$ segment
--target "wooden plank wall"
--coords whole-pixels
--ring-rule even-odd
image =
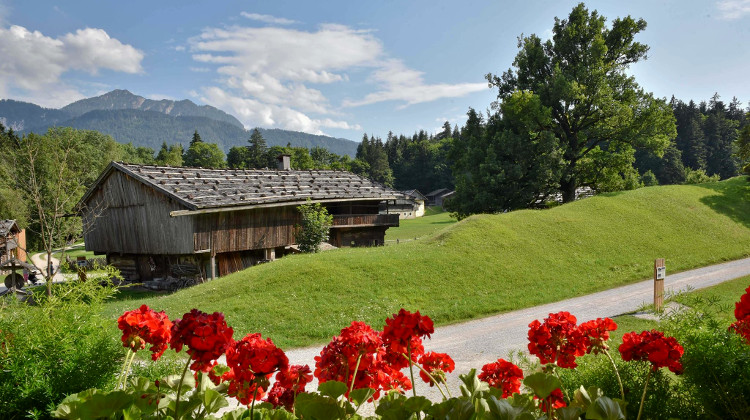
[[[214,253],[234,252],[248,250],[271,248],[294,244],[294,237],[295,225],[300,223],[299,214],[294,206],[274,207],[232,212],[212,213],[190,216],[196,218],[196,231],[194,237],[194,251],[210,251]]]
[[[185,210],[184,206],[176,202],[118,171],[113,171],[101,185],[100,189],[87,202],[88,208],[83,212],[84,236],[87,250],[99,253],[156,254],[169,255],[193,254],[193,235],[194,225],[191,217],[169,217],[170,211]]]

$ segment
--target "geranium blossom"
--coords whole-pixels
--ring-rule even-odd
[[[146,344],[151,344],[150,350],[152,353],[152,360],[157,360],[164,352],[167,348],[171,338],[171,329],[173,324],[168,318],[164,311],[156,312],[143,304],[140,308],[131,311],[127,311],[118,318],[118,328],[124,332],[121,338],[124,347],[128,347],[134,352],[145,348]]]
[[[429,352],[421,356],[419,363],[425,371],[420,370],[419,374],[422,380],[427,383],[432,387],[434,384],[430,378],[424,371],[429,372],[436,381],[445,383],[446,379],[446,373],[454,372],[455,364],[451,357],[447,354],[443,353]]]
[[[684,352],[683,347],[672,337],[665,337],[663,332],[655,330],[650,331],[644,331],[639,334],[634,332],[626,333],[623,337],[623,341],[619,348],[623,361],[647,361],[651,363],[653,371],[665,366],[676,374],[682,374],[682,366],[679,360],[682,356]]]
[[[170,347],[179,352],[186,345],[188,354],[194,362],[190,367],[193,371],[200,371],[207,372],[215,365],[214,361],[224,354],[226,350],[232,342],[233,329],[226,324],[223,314],[216,312],[209,314],[194,309],[184,315],[182,319],[174,322]]]
[[[529,326],[528,337],[529,341],[528,348],[530,353],[537,356],[542,364],[555,363],[562,368],[575,368],[577,364],[575,359],[585,354],[587,349],[587,340],[583,334],[576,325],[577,319],[568,312],[560,312],[555,314],[551,314],[541,323],[535,319]]]
[[[741,335],[745,339],[748,344],[750,344],[750,285],[745,291],[746,293],[741,296],[740,301],[735,303],[735,309],[734,314],[737,321],[730,325],[730,329]]]
[[[293,405],[296,395],[305,391],[305,385],[312,380],[312,374],[308,365],[293,365],[287,369],[279,371],[276,375],[276,381],[267,396],[266,401],[272,404],[275,408],[282,407],[291,412],[293,409]]]
[[[227,349],[226,354],[227,366],[231,369],[224,379],[230,379],[230,390],[229,395],[237,397],[243,404],[247,404],[255,394],[255,399],[261,399],[269,385],[269,379],[272,374],[283,370],[288,369],[288,359],[282,350],[275,346],[270,339],[263,340],[260,333],[253,333],[234,343]]]
[[[434,326],[432,320],[427,316],[423,316],[418,312],[412,313],[402,308],[398,313],[387,319],[382,334],[382,339],[387,352],[386,358],[393,368],[400,369],[409,365],[409,361],[402,356],[404,355],[408,356],[412,362],[416,363],[421,355],[425,353],[422,343],[422,337],[429,337],[434,331]]]
[[[581,324],[579,328],[586,342],[587,353],[592,353],[597,354],[609,348],[606,343],[610,337],[609,331],[614,331],[617,329],[617,325],[611,318],[597,318],[596,320],[592,320]]]
[[[564,399],[564,396],[561,389],[557,388],[547,397],[541,405],[542,412],[548,412],[549,405],[551,405],[552,409],[556,409],[566,407],[567,405]],[[538,397],[534,396],[535,401],[539,399]]]
[[[523,372],[519,367],[512,363],[500,358],[495,362],[483,365],[481,373],[478,375],[478,379],[488,383],[490,387],[501,389],[503,392],[502,397],[506,398],[520,392],[521,381],[523,380]]]

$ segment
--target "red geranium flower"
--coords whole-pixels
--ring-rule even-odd
[[[551,405],[552,409],[556,409],[568,406],[567,405],[560,387],[551,393],[544,401],[541,405],[542,412],[548,412],[548,406]],[[539,399],[538,397],[534,396],[534,399]]]
[[[647,361],[651,363],[653,371],[665,366],[676,374],[682,374],[682,366],[679,360],[682,356],[684,352],[683,347],[672,337],[665,337],[663,333],[656,330],[644,331],[639,334],[634,332],[626,333],[623,337],[623,343],[620,345],[619,350],[624,361]]]
[[[581,324],[579,328],[586,341],[587,353],[592,353],[597,354],[609,348],[606,343],[610,338],[609,331],[615,331],[617,328],[617,324],[609,318],[597,318],[596,320],[592,320]]]
[[[447,354],[443,353],[429,352],[420,357],[419,362],[424,370],[419,373],[422,380],[427,383],[432,387],[434,384],[428,375],[423,371],[426,371],[430,373],[434,379],[445,384],[446,378],[446,373],[454,372],[455,364],[451,357]]]
[[[221,357],[232,342],[233,329],[226,324],[223,314],[216,312],[210,315],[193,308],[189,313],[185,314],[182,319],[174,322],[170,346],[178,352],[182,350],[183,345],[188,347],[187,351],[194,363],[189,367],[194,371],[201,371],[208,372],[213,366],[212,362]]]
[[[168,318],[164,311],[156,312],[151,309],[146,305],[142,305],[138,310],[127,311],[118,318],[118,328],[122,330],[123,334],[121,339],[124,347],[128,347],[134,352],[145,348],[146,343],[151,344],[152,360],[157,360],[167,348],[171,337],[171,329],[173,324]]]
[[[503,391],[502,398],[506,398],[520,392],[521,381],[523,380],[523,373],[521,369],[512,363],[500,358],[496,362],[485,364],[482,368],[482,372],[478,375],[478,379],[488,383],[490,387],[501,389]]]
[[[749,345],[750,343],[750,286],[746,289],[746,293],[741,296],[740,301],[735,303],[735,309],[734,314],[737,321],[730,326],[730,330],[733,330],[744,338]]]
[[[378,332],[365,323],[355,321],[348,327],[342,329],[340,335],[333,337],[332,341],[322,349],[320,356],[315,356],[316,364],[315,376],[322,382],[330,380],[336,380],[349,384],[354,373],[355,367],[360,371],[365,371],[374,363],[378,352],[382,350],[382,341]],[[357,358],[361,361],[357,367]]]
[[[541,324],[537,319],[530,324],[528,335],[529,343],[528,348],[530,353],[537,356],[542,364],[554,363],[563,368],[575,368],[577,364],[575,358],[586,354],[587,346],[587,340],[576,325],[577,319],[568,312],[560,312],[556,314],[550,314]]]
[[[288,411],[292,412],[296,395],[305,391],[305,385],[312,380],[312,375],[309,366],[294,365],[277,373],[276,377],[276,381],[267,396],[266,401],[270,403],[276,408],[283,407]]]
[[[409,312],[402,308],[398,314],[394,314],[391,318],[387,318],[382,334],[382,339],[388,354],[386,358],[393,368],[398,369],[403,368],[409,365],[409,361],[402,356],[404,355],[410,356],[411,361],[415,363],[424,352],[422,344],[422,337],[429,337],[434,331],[434,326],[432,320],[427,316],[422,316],[419,312],[413,313]]]
[[[228,379],[230,383],[228,394],[236,398],[245,405],[252,401],[253,394],[257,401],[262,398],[269,386],[269,378],[273,373],[288,369],[288,359],[282,350],[275,346],[270,339],[263,340],[260,333],[255,333],[246,335],[242,340],[232,343],[226,351],[227,366],[231,369],[224,379]]]

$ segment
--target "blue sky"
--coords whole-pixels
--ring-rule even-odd
[[[364,132],[385,137],[388,131],[410,134],[421,129],[435,133],[445,120],[462,125],[469,107],[485,111],[496,95],[484,82],[485,73],[501,73],[512,65],[519,35],[535,33],[547,39],[555,17],[565,17],[578,2],[529,0],[521,2],[481,1],[218,1],[162,0],[117,2],[105,0],[75,1],[0,0],[0,97],[22,100],[57,108],[75,100],[122,88],[151,99],[185,99],[214,106],[238,117],[246,127],[281,128],[359,140]],[[660,97],[705,100],[717,92],[727,101],[736,96],[746,104],[750,99],[747,73],[750,66],[750,0],[694,1],[633,1],[621,2],[587,2],[610,20],[627,15],[647,20],[648,28],[636,39],[651,46],[648,60],[630,68],[642,87]]]

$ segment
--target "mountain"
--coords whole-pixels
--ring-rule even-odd
[[[174,101],[170,100],[153,100],[142,97],[125,90],[117,89],[100,96],[79,100],[60,109],[75,117],[80,116],[94,110],[115,110],[132,109],[144,111],[153,111],[174,116],[185,116],[206,117],[214,120],[221,121],[243,128],[243,124],[234,117],[216,108],[207,105],[199,106],[189,100]]]
[[[27,131],[31,127],[42,125],[52,126],[68,119],[72,116],[65,111],[54,109],[44,108],[31,103],[17,101],[9,99],[2,99],[0,102],[0,123],[7,127],[11,128],[15,131],[20,132]]]
[[[115,90],[103,95],[74,102],[60,109],[47,109],[34,104],[12,100],[0,100],[0,123],[22,133],[34,132],[43,133],[51,126],[68,126],[80,129],[95,130],[109,135],[119,142],[148,147],[158,150],[163,142],[188,144],[196,129],[204,141],[217,143],[226,153],[231,147],[247,145],[250,134],[236,118],[211,106],[199,106],[188,100],[177,101],[165,100],[149,100],[125,90]],[[336,154],[354,156],[358,143],[345,139],[278,129],[259,129],[266,140],[268,146],[285,146],[289,144],[296,147],[323,147]]]

